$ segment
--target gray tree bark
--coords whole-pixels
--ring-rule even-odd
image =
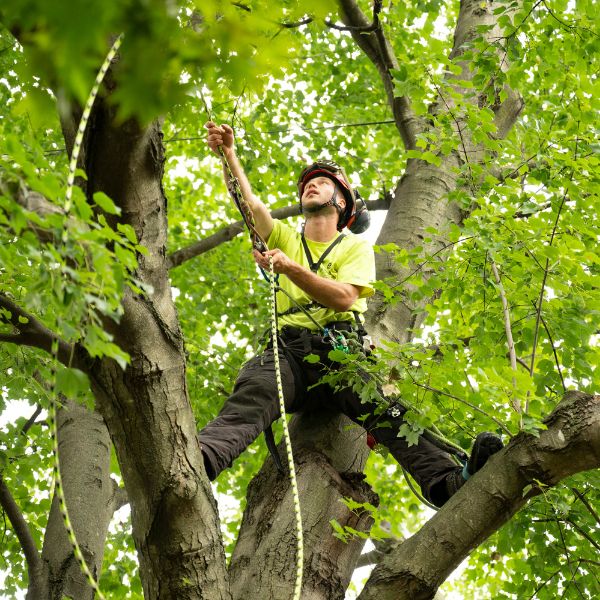
[[[130,122],[115,127],[112,112],[102,105],[97,111],[89,138],[94,147],[86,166],[89,194],[100,190],[109,195],[122,210],[120,221],[132,226],[140,243],[148,249],[148,255],[138,257],[140,263],[135,276],[153,291],[142,297],[126,290],[123,300],[124,313],[119,323],[107,323],[116,343],[131,356],[131,361],[125,372],[112,360],[93,361],[88,368],[99,409],[107,424],[118,458],[131,506],[133,534],[140,562],[140,574],[146,599],[164,598],[225,600],[230,597],[216,505],[204,468],[193,415],[188,401],[183,341],[171,293],[166,261],[167,209],[162,183],[164,157],[160,124],[155,122],[145,130]]]
[[[105,543],[109,524],[115,509],[115,484],[110,477],[110,459],[111,443],[105,424],[99,415],[73,402],[67,401],[57,412],[58,439],[61,477],[69,515],[79,546],[92,574],[98,579],[101,569]],[[65,597],[80,600],[94,599],[95,594],[81,570],[65,528],[56,493],[54,494],[42,550],[42,559],[47,579],[47,589],[42,596],[30,589],[27,600],[53,600]]]
[[[368,513],[356,514],[348,510],[341,500],[348,496],[356,501],[376,504],[378,500],[364,480],[362,473],[368,453],[364,432],[345,417],[325,412],[313,415],[305,414],[294,416],[290,428],[300,494],[304,537],[304,574],[302,592],[302,600],[334,600],[343,598],[365,541],[358,539],[345,543],[334,537],[330,522],[333,518],[342,525],[348,525],[357,530],[367,532],[373,522]],[[247,505],[230,568],[233,596],[240,599],[248,597],[248,589],[254,596],[276,600],[289,600],[294,588],[296,556],[295,515],[292,503],[289,477],[277,475],[273,462],[269,459],[248,488]],[[280,455],[285,458],[285,449],[280,445]]]

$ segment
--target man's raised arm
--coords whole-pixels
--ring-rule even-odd
[[[204,126],[208,129],[207,140],[209,148],[227,162],[232,173],[239,183],[241,192],[244,199],[250,207],[254,215],[256,229],[263,239],[267,240],[273,228],[273,220],[269,210],[254,194],[248,180],[235,152],[233,129],[228,124],[218,125],[210,121]],[[226,184],[229,176],[224,163],[224,175]],[[223,157],[219,152],[219,146],[223,151]]]

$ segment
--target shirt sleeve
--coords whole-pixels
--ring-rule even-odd
[[[365,298],[374,294],[373,282],[375,279],[375,261],[373,247],[369,242],[357,238],[353,238],[347,248],[341,248],[344,257],[340,265],[338,272],[337,280],[343,283],[351,284],[361,288],[359,298]]]
[[[273,219],[273,228],[269,237],[266,241],[270,249],[279,248],[285,252],[285,247],[290,235],[289,231],[287,231],[292,229],[277,219]]]

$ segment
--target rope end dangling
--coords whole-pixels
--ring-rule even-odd
[[[296,578],[295,582],[293,600],[300,600],[302,584],[304,555],[303,550],[303,528],[298,488],[289,430],[287,425],[285,404],[279,359],[276,295],[277,291],[275,274],[273,266],[273,257],[269,256],[269,277],[271,288],[271,324],[275,372],[281,418],[288,462],[289,473],[292,490],[294,510],[296,519],[297,551]]]

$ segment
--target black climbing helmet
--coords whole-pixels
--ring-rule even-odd
[[[354,233],[361,233],[367,230],[370,224],[370,217],[364,201],[357,191],[352,188],[344,171],[337,163],[327,160],[321,160],[313,163],[302,171],[297,183],[300,202],[306,185],[312,178],[323,176],[332,180],[342,192],[346,201],[346,206],[343,212],[337,203],[335,193],[330,201],[319,208],[331,205],[335,206],[340,214],[337,226],[339,232],[345,227]]]

